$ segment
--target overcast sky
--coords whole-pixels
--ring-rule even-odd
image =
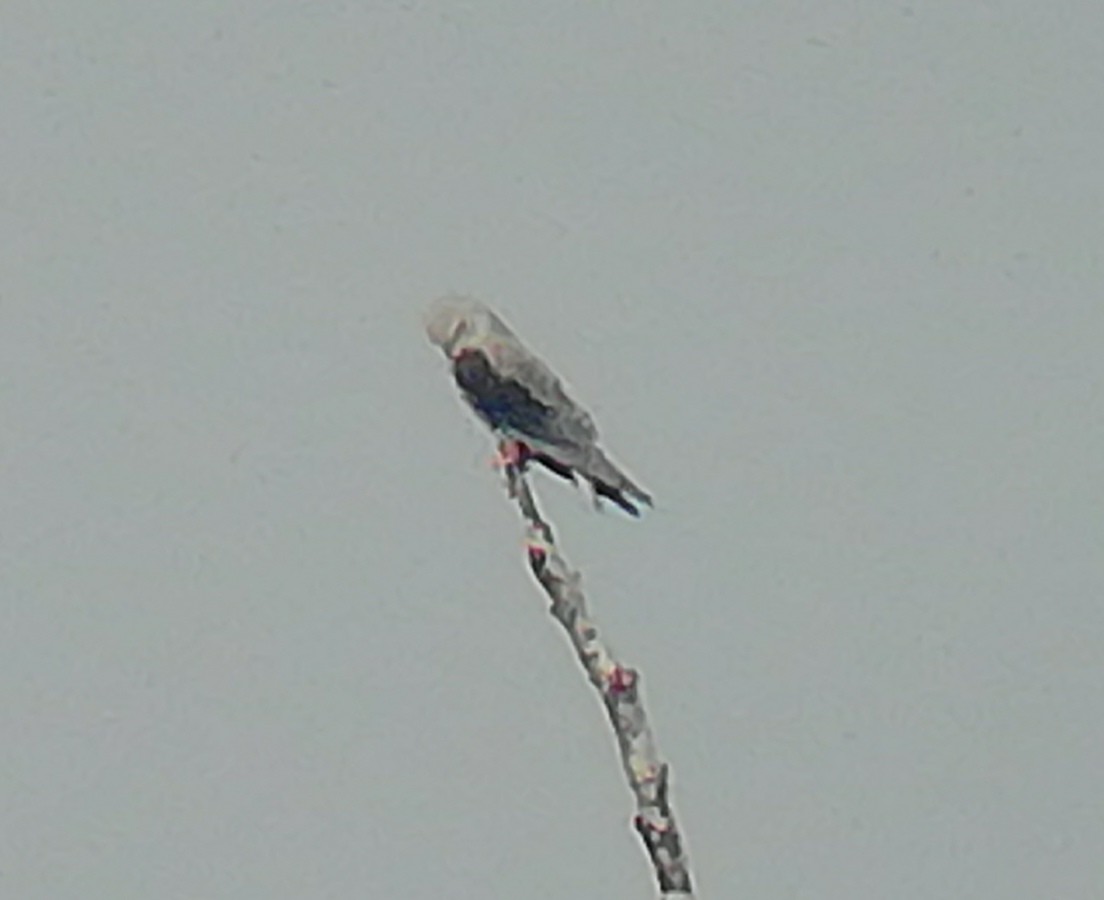
[[[1104,302],[1104,15],[1098,2],[563,2],[6,1],[0,14],[0,474],[0,895],[21,900],[290,900],[363,897],[645,898],[654,892],[605,717],[525,568],[519,523],[488,463],[492,442],[457,400],[444,359],[425,341],[419,318],[432,297],[454,289],[492,303],[594,413],[608,449],[658,500],[643,521],[591,510],[586,494],[536,475],[540,497],[615,649],[639,667],[702,897],[1022,900],[1095,897],[1104,878],[1104,563]]]

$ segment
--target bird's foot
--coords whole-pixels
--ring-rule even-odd
[[[503,440],[499,445],[498,450],[491,462],[493,467],[497,469],[505,469],[511,467],[523,468],[531,456],[531,452],[526,444],[516,440]]]

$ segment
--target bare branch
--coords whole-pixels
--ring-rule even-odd
[[[599,692],[615,734],[625,775],[637,804],[633,822],[653,866],[662,896],[686,899],[692,894],[691,876],[682,838],[668,800],[669,768],[661,761],[640,694],[641,673],[617,660],[588,613],[580,573],[572,569],[555,544],[552,528],[540,513],[524,470],[525,460],[511,455],[505,445],[500,446],[509,496],[516,501],[526,523],[528,556],[531,570],[549,598],[553,617],[563,626],[592,685]]]

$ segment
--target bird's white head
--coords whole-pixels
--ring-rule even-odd
[[[446,295],[433,302],[425,316],[425,329],[430,341],[441,348],[446,355],[453,359],[461,350],[475,345],[493,329],[497,317],[486,305],[472,298],[455,295]]]

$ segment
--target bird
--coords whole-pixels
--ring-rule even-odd
[[[452,374],[464,400],[493,433],[507,443],[506,461],[523,465],[532,459],[563,479],[575,482],[576,474],[590,483],[596,499],[604,496],[633,517],[640,516],[640,506],[653,506],[652,497],[611,461],[599,445],[597,429],[591,415],[568,395],[561,381],[541,359],[528,349],[500,316],[480,300],[458,295],[447,295],[432,302],[423,320],[428,338],[451,362]]]

